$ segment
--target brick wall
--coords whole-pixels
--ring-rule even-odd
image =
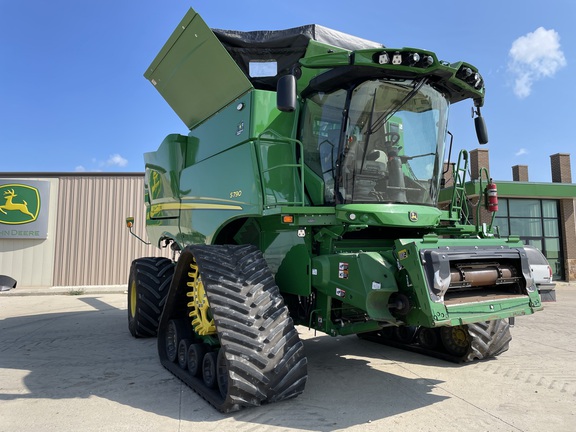
[[[565,200],[560,200],[560,222],[563,228],[562,239],[564,252],[565,272],[565,279],[568,281],[576,281],[576,221],[574,204],[574,200],[570,199]]]
[[[487,149],[476,149],[469,152],[470,158],[470,164],[471,180],[475,180],[479,179],[479,173],[481,168],[485,168],[489,171],[489,153]]]
[[[551,166],[552,182],[559,183],[572,183],[571,172],[570,159],[570,155],[565,153],[558,153],[550,156],[551,162]]]
[[[512,167],[513,179],[513,181],[523,182],[527,182],[529,181],[528,172],[528,166],[524,165],[516,165]]]
[[[443,172],[444,186],[445,188],[452,187],[454,184],[453,172],[455,163],[452,163],[444,162],[443,167]]]

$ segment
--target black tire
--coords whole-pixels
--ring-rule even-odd
[[[511,340],[510,326],[508,320],[500,319],[491,321],[477,323],[468,325],[468,332],[471,338],[470,350],[466,357],[466,361],[472,361],[476,359],[484,359],[497,356],[509,349],[509,344]]]
[[[199,268],[223,352],[220,363],[221,387],[227,392],[220,410],[232,405],[253,406],[285,399],[296,396],[303,391],[307,377],[307,362],[300,339],[278,288],[261,252],[255,246],[199,246],[191,248]],[[222,364],[227,365],[227,377],[223,376]]]
[[[177,358],[179,366],[183,369],[187,369],[188,363],[188,351],[191,344],[190,339],[184,338],[182,339],[181,339],[178,345],[178,349]]]
[[[162,312],[174,271],[174,264],[169,258],[153,257],[135,259],[131,266],[128,287],[128,325],[130,333],[135,337],[153,337],[157,334],[160,316]]]
[[[189,346],[187,356],[187,367],[190,374],[196,377],[201,375],[202,369],[203,358],[208,351],[208,345],[201,343],[194,343]]]
[[[202,376],[204,383],[208,388],[212,388],[216,387],[217,381],[217,354],[214,352],[208,352],[204,357],[202,365]]]

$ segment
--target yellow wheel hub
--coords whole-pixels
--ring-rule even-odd
[[[136,282],[134,281],[133,280],[130,286],[130,315],[133,319],[135,317],[137,309],[136,302],[137,304],[137,295]]]
[[[190,270],[188,273],[188,280],[187,285],[189,289],[187,296],[191,300],[186,304],[190,310],[189,315],[192,319],[192,327],[197,334],[203,336],[215,334],[216,330],[215,324],[210,312],[210,307],[196,262],[192,261],[190,264]]]
[[[468,343],[468,339],[466,330],[461,326],[456,326],[458,327],[453,327],[451,333],[453,343],[457,346],[462,347],[466,347]]]

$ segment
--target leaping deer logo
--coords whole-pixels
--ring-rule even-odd
[[[6,210],[11,211],[19,211],[24,214],[31,216],[34,220],[35,215],[31,213],[28,209],[28,203],[24,200],[20,203],[14,203],[13,200],[17,195],[13,189],[4,191],[5,204],[0,206],[0,211],[5,214],[7,214]]]

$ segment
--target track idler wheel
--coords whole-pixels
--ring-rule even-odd
[[[417,338],[419,345],[426,349],[431,350],[436,350],[439,346],[440,339],[439,336],[438,329],[434,328],[427,328],[423,327],[418,330]]]
[[[188,351],[191,344],[190,340],[188,339],[181,339],[178,345],[178,349],[177,358],[179,366],[183,369],[187,369],[188,365]]]
[[[202,363],[205,355],[208,351],[208,345],[201,343],[194,343],[189,346],[187,353],[187,367],[189,372],[191,376],[196,377],[201,375],[202,369]]]
[[[187,335],[186,327],[184,321],[180,319],[173,319],[169,321],[167,330],[165,334],[165,349],[167,358],[171,362],[176,362],[179,358],[179,347],[180,343]]]
[[[470,338],[466,327],[462,326],[455,326],[453,327],[444,327],[440,328],[440,338],[443,346],[448,353],[457,357],[462,357],[467,353],[470,346]]]
[[[202,377],[205,385],[209,388],[214,388],[217,383],[217,354],[214,352],[208,352],[204,356],[202,364]]]

